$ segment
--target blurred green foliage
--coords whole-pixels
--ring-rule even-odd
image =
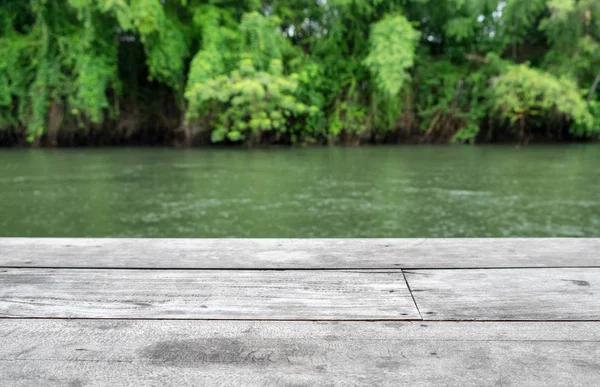
[[[600,2],[596,0],[262,0],[4,0],[0,6],[0,133],[11,133],[11,141],[27,140],[36,144],[68,143],[70,139],[107,142],[137,140],[188,144],[200,142],[275,143],[351,143],[411,141],[472,143],[508,139],[526,141],[537,136],[555,139],[596,138],[600,135]]]

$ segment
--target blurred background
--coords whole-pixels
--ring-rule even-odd
[[[0,236],[144,237],[423,237],[600,236],[600,147],[600,0],[269,0],[1,0],[0,5],[0,147]]]

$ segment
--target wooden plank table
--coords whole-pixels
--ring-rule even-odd
[[[62,385],[79,386],[130,385],[226,385],[318,386],[325,385],[396,386],[400,385],[497,386],[597,385],[600,380],[600,239],[225,239],[52,239],[0,238],[0,386]]]

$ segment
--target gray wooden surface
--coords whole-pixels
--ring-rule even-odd
[[[88,269],[0,269],[0,317],[106,318],[230,319],[323,320],[418,319],[419,315],[400,270],[384,271],[312,271],[298,270],[290,271],[218,270],[196,271],[172,270],[110,270]]]
[[[529,239],[356,239],[58,239],[0,238],[0,267],[77,267],[100,268],[230,268],[253,269],[286,268],[366,269],[381,268],[477,268],[500,267],[600,267],[600,238],[580,239],[575,238]]]
[[[439,386],[597,386],[600,375],[600,239],[223,239],[52,239],[0,238],[0,386],[148,386]]]
[[[142,385],[165,386],[502,386],[593,386],[598,384],[600,369],[600,325],[591,323],[434,323],[372,322],[339,323],[222,321],[0,320],[0,386],[138,386]]]
[[[566,268],[546,269],[514,269],[426,270],[404,271],[405,275],[420,311],[425,319],[448,320],[600,320],[600,269],[590,268]]]

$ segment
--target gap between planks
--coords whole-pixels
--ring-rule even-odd
[[[491,324],[500,323],[517,323],[521,324],[540,323],[551,323],[555,324],[566,323],[599,323],[600,319],[530,319],[526,320],[520,319],[440,319],[430,320],[422,318],[392,319],[304,319],[251,318],[253,319],[243,318],[168,318],[124,317],[109,317],[105,318],[99,317],[14,317],[0,316],[0,321],[21,320],[75,321],[122,321],[126,322],[145,321],[170,321],[175,322],[179,321],[184,322],[188,321],[191,322],[197,321],[216,322],[220,321],[227,322],[261,322],[298,323],[334,323],[338,322],[343,323],[425,323],[429,324],[448,323],[487,323]]]
[[[120,270],[125,271],[129,270],[136,271],[352,271],[356,272],[385,271],[405,271],[403,272],[416,271],[455,270],[517,270],[526,269],[530,270],[557,269],[600,269],[600,266],[541,266],[537,267],[523,266],[506,267],[504,266],[497,267],[493,266],[487,267],[438,267],[430,268],[408,267],[372,267],[368,268],[356,267],[343,267],[337,268],[323,267],[291,268],[229,267],[225,268],[213,267],[201,267],[197,268],[177,267],[117,267],[95,266],[24,266],[0,265],[0,269],[30,269],[67,270]]]

